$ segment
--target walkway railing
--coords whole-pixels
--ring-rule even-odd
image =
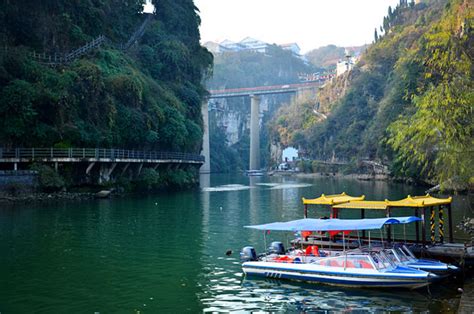
[[[160,160],[178,160],[198,162],[204,162],[204,156],[197,154],[178,152],[139,151],[135,150],[112,149],[94,148],[16,148],[10,149],[0,148],[0,159],[43,159],[47,158],[52,159],[64,158],[77,159],[121,159]]]

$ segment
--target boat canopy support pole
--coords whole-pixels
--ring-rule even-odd
[[[384,248],[384,241],[383,234],[383,230],[382,229],[384,228],[380,229],[380,233],[381,239],[382,248]]]
[[[368,234],[368,241],[369,249],[371,249],[371,233],[369,229]]]
[[[416,234],[416,243],[419,243],[420,238],[419,233],[419,221],[417,221],[415,222]],[[419,217],[419,213],[418,208],[415,208],[415,216],[418,217]]]
[[[424,247],[426,244],[426,231],[425,214],[425,207],[422,208],[421,220],[422,218],[421,224],[422,222],[422,243]]]
[[[266,236],[267,230],[264,230],[264,250],[265,254],[264,257],[265,255],[265,260],[267,260],[267,253],[266,255],[267,251],[267,247]]]
[[[452,219],[452,215],[451,204],[448,204],[447,206],[448,214],[448,218],[449,236],[449,243],[453,243],[453,230]]]
[[[387,242],[390,243],[391,241],[391,226],[389,225],[387,225]],[[387,206],[386,212],[386,216],[388,219],[391,215],[390,207]]]
[[[306,203],[304,206],[304,217],[305,219],[308,218],[308,206]]]
[[[404,239],[404,243],[408,242],[407,241],[406,232],[406,226],[407,225],[403,224],[403,229]]]
[[[365,217],[365,209],[363,208],[361,208],[361,219],[364,219]],[[362,238],[365,238],[365,230],[362,230]]]

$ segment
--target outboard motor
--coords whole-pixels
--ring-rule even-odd
[[[276,241],[274,243],[273,241],[268,249],[268,250],[270,254],[276,254],[280,255],[285,254],[285,250],[283,245],[282,242]]]
[[[240,253],[240,258],[242,262],[251,261],[257,261],[257,257],[256,252],[254,248],[250,246],[247,246],[242,249]]]

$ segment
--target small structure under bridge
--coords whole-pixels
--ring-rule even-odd
[[[87,181],[97,183],[103,183],[122,176],[135,177],[139,176],[144,167],[149,167],[155,169],[161,168],[172,169],[184,167],[194,167],[199,168],[204,162],[204,157],[198,154],[174,152],[143,151],[116,149],[88,148],[0,148],[0,170],[14,170],[27,169],[32,163],[42,163],[49,164],[57,170],[66,165],[75,165],[71,168],[74,173]]]

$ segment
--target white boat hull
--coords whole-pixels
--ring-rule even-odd
[[[361,287],[393,287],[414,289],[422,287],[431,283],[432,278],[429,273],[411,273],[408,269],[407,274],[391,272],[379,272],[375,270],[360,270],[356,272],[333,267],[323,267],[311,264],[291,264],[268,262],[257,261],[255,262],[247,262],[243,263],[242,267],[245,274],[251,276],[258,276],[262,277],[293,280],[342,286]]]

